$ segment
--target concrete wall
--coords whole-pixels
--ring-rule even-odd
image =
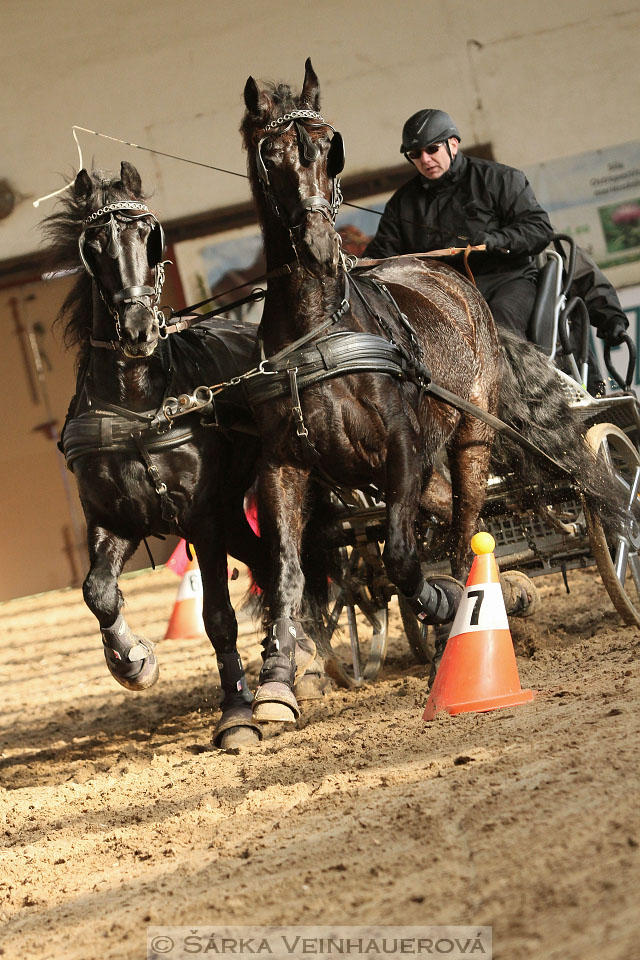
[[[638,44],[640,32],[640,4],[635,0],[445,0],[352,0],[347,4],[333,0],[243,0],[234,4],[196,0],[102,0],[56,0],[3,0],[3,70],[0,107],[5,132],[0,172],[24,199],[0,226],[0,260],[37,248],[37,222],[50,203],[35,211],[29,201],[61,185],[60,174],[70,174],[78,162],[70,126],[77,124],[150,147],[242,172],[245,168],[237,131],[242,111],[242,91],[248,75],[302,82],[304,58],[310,55],[322,83],[325,115],[338,125],[347,140],[348,174],[397,163],[400,125],[411,112],[425,105],[440,105],[455,116],[467,142],[493,142],[495,157],[518,167],[640,138]],[[156,184],[154,203],[165,220],[249,198],[245,181],[80,134],[85,161],[112,168],[125,156],[138,164],[146,182]]]
[[[491,142],[497,159],[521,167],[640,138],[638,48],[640,4],[637,0],[431,0],[386,2],[321,0],[246,0],[236,3],[195,0],[102,0],[56,0],[2,0],[3,74],[0,96],[4,132],[0,179],[7,178],[20,198],[13,212],[0,222],[0,262],[38,250],[38,221],[54,208],[51,200],[34,209],[31,200],[61,186],[61,174],[72,175],[78,163],[70,125],[77,124],[169,153],[244,172],[238,129],[243,108],[242,91],[248,74],[301,84],[306,56],[311,56],[322,85],[325,116],[340,128],[347,142],[347,174],[397,165],[400,127],[408,114],[425,105],[441,106],[454,115],[467,143]],[[0,428],[0,480],[3,497],[0,558],[0,599],[68,585],[74,576],[66,544],[74,536],[72,514],[76,493],[66,491],[53,443],[35,428],[47,418],[43,402],[32,398],[11,303],[16,299],[25,323],[41,322],[48,332],[66,287],[60,282],[0,290],[0,373],[5,393]],[[85,163],[116,170],[123,157],[139,166],[145,185],[155,187],[153,203],[164,221],[250,199],[246,181],[80,134]],[[52,363],[47,375],[53,415],[61,425],[74,386],[73,360],[49,331],[42,342]],[[640,282],[638,273],[625,282]]]
[[[75,386],[75,355],[64,348],[61,329],[52,322],[70,286],[70,279],[60,279],[48,283],[36,282],[0,290],[0,328],[3,332],[3,347],[0,351],[0,383],[4,384],[0,421],[0,601],[80,583],[88,568],[84,519],[73,478],[56,446],[57,434],[61,429]],[[165,542],[151,541],[155,562],[164,562],[177,540],[172,537]],[[44,332],[36,337],[36,347],[41,356],[42,372],[39,377],[28,335],[39,323]],[[146,550],[141,546],[129,563],[127,570],[150,566]],[[168,295],[175,303],[178,294],[169,277],[166,287]],[[45,427],[54,420],[53,431]]]

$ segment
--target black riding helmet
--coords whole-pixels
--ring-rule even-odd
[[[461,136],[454,122],[449,114],[439,109],[426,108],[415,113],[404,123],[400,152],[406,155],[409,150],[424,148],[434,143],[441,142],[447,143],[447,150],[450,154],[448,139],[453,136],[460,142]]]

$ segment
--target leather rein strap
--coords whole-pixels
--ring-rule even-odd
[[[366,258],[358,260],[355,269],[358,270],[367,270],[388,260],[395,260],[411,258],[423,260],[431,258],[441,258],[458,256],[462,254],[465,271],[470,281],[475,285],[475,279],[473,274],[469,265],[469,257],[472,252],[486,252],[486,244],[482,244],[473,246],[444,248],[422,253],[401,254],[382,259],[370,259]]]
[[[228,290],[177,311],[171,311],[166,328],[166,335],[184,331],[195,325],[204,321],[226,313],[248,303],[262,301],[265,296],[265,291],[257,286],[247,296],[202,314],[195,313],[199,308],[236,290],[251,284],[257,284],[268,280],[291,274],[294,264],[286,264],[280,267],[254,278]]]
[[[375,334],[352,332],[338,332],[317,341],[307,348],[309,341],[335,321],[335,314],[293,344],[266,360],[265,364],[279,368],[266,371],[261,364],[262,373],[269,373],[268,378],[260,377],[245,381],[250,405],[256,405],[270,399],[288,395],[292,395],[297,434],[312,447],[303,418],[298,390],[336,377],[357,373],[383,373],[415,384],[423,391],[460,411],[475,417],[536,455],[565,475],[572,476],[563,465],[508,424],[474,404],[434,382],[423,362],[401,346],[390,339],[390,328],[371,308],[352,277],[351,282],[368,309],[383,326],[388,339]],[[374,281],[376,286],[393,307],[412,342],[418,343],[415,331],[385,286]]]

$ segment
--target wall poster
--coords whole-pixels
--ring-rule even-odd
[[[572,236],[580,246],[587,250],[602,269],[640,260],[640,141],[635,141],[531,166],[525,171],[541,206],[548,211],[555,230]]]

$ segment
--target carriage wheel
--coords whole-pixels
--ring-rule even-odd
[[[375,679],[385,661],[388,639],[388,607],[383,585],[384,569],[378,542],[339,550],[341,570],[332,583],[330,611],[327,627],[330,643],[325,671],[341,686],[354,687]]]
[[[398,605],[405,633],[415,660],[420,664],[428,664],[432,662],[435,652],[433,636],[433,630],[430,634],[428,625],[420,622],[411,608],[408,602],[402,595],[398,594]]]
[[[622,430],[611,424],[603,423],[592,426],[586,434],[586,440],[599,457],[605,460],[612,474],[613,483],[622,491],[628,505],[628,520],[622,535],[607,539],[600,518],[585,505],[585,514],[592,551],[602,580],[614,607],[626,624],[640,626],[640,508],[640,454]]]

